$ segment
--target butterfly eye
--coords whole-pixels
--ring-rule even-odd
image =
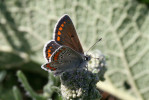
[[[84,60],[87,61],[88,61],[92,58],[89,56],[85,56]]]
[[[84,59],[86,61],[87,61],[91,60],[91,56],[87,55],[86,55]]]
[[[85,60],[88,61],[88,57],[85,57]]]

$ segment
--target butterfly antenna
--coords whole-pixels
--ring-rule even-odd
[[[98,60],[101,58],[97,58],[91,57]]]
[[[90,47],[86,53],[87,54],[89,50],[91,50],[98,42],[102,40],[102,38],[99,39]]]

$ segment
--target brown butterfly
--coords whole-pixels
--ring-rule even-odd
[[[55,75],[58,75],[62,73],[63,72],[68,71],[85,67],[87,63],[91,58],[91,56],[87,55],[84,54],[83,49],[82,47],[79,39],[74,26],[72,22],[72,21],[68,15],[63,15],[57,23],[54,30],[54,40],[52,40],[48,42],[45,44],[43,52],[44,56],[48,62],[46,64],[42,65],[42,68],[46,70],[52,72],[50,71],[54,72]]]

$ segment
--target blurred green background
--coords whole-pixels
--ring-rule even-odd
[[[46,62],[43,56],[42,50],[45,43],[52,39],[54,27],[57,21],[62,15],[67,14],[71,17],[73,22],[75,26],[83,47],[85,51],[100,37],[102,38],[102,42],[98,43],[94,48],[94,50],[99,49],[106,56],[107,60],[107,66],[108,70],[105,75],[106,81],[102,83],[97,84],[97,87],[103,90],[108,92],[118,98],[129,100],[148,100],[149,96],[149,29],[149,10],[148,6],[149,2],[148,0],[143,0],[139,1],[133,0],[0,0],[0,100],[19,100],[15,95],[16,91],[20,92],[23,100],[31,100],[31,98],[28,94],[28,88],[24,90],[19,81],[19,71],[17,75],[18,70],[22,71],[26,77],[30,85],[36,93],[43,93],[43,87],[47,84],[48,80],[48,73],[41,69],[41,65]],[[50,97],[55,96],[54,92]],[[57,86],[60,83],[56,83]],[[45,96],[43,94],[43,99]]]

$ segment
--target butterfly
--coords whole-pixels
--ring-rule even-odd
[[[64,72],[73,70],[83,68],[87,65],[87,63],[91,58],[91,56],[84,54],[84,52],[79,39],[76,31],[72,21],[70,17],[66,14],[67,15],[63,15],[58,21],[55,27],[53,36],[54,40],[51,40],[45,44],[43,51],[44,58],[47,60],[47,63],[41,66],[44,70],[55,73],[53,74],[55,75],[59,75],[63,73]]]

